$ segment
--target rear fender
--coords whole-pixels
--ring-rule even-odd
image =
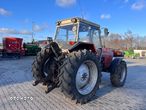
[[[113,70],[116,65],[120,64],[120,62],[124,59],[120,58],[115,58],[111,63],[109,69],[110,74],[111,73],[115,70]]]
[[[93,44],[91,43],[81,42],[77,42],[79,43],[75,43],[69,50],[69,52],[78,51],[76,50],[81,50],[85,49],[90,50],[94,53],[96,53],[96,50]]]

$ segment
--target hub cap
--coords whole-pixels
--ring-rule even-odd
[[[76,77],[76,87],[79,93],[83,95],[86,95],[90,93],[94,88],[97,82],[98,76],[98,72],[96,64],[92,61],[88,61],[90,60],[86,61],[80,65],[80,67],[78,69]]]

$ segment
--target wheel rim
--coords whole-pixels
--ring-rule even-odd
[[[88,94],[93,90],[96,85],[96,84],[98,77],[98,70],[96,64],[92,61],[88,61],[90,60],[86,61],[80,65],[80,67],[78,69],[76,76],[76,87],[79,93],[83,95],[87,95]]]
[[[120,77],[120,82],[123,82],[126,76],[126,71],[125,66],[123,69],[122,67],[122,71]]]

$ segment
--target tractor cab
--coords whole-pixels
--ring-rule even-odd
[[[72,18],[70,19],[62,20],[57,22],[55,38],[54,40],[58,43],[61,48],[66,49],[72,48],[73,46],[78,44],[79,43],[83,45],[84,44],[88,44],[88,46],[92,44],[93,45],[92,48],[95,48],[91,50],[97,49],[102,47],[102,45],[100,33],[101,33],[100,29],[100,25],[96,24],[86,20],[79,18]]]
[[[103,48],[101,37],[101,30],[100,25],[97,24],[86,20],[81,18],[73,18],[69,19],[63,20],[57,22],[56,27],[57,27],[54,41],[60,46],[60,48],[66,51],[72,52],[74,51],[88,49],[86,50],[91,50],[99,56],[101,62],[102,58],[103,60],[103,66],[106,70],[108,68],[111,63],[113,56],[114,56],[113,53],[112,49],[107,48]],[[104,35],[105,37],[108,36],[108,32],[109,33],[107,28],[104,28]]]

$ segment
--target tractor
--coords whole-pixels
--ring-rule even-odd
[[[102,72],[106,72],[110,73],[110,77],[111,83],[114,87],[120,87],[124,86],[127,74],[127,64],[123,59],[124,55],[121,51],[108,48],[105,48],[102,44],[101,29],[100,25],[86,20],[81,18],[77,17],[58,21],[56,24],[56,31],[54,39],[50,38],[48,40],[49,44],[38,53],[32,65],[32,71],[34,79],[33,84],[34,87],[40,83],[48,88],[44,91],[47,93],[54,89],[54,88],[59,87],[66,97],[70,98],[78,103],[84,104],[91,100],[95,96],[101,82]],[[104,35],[108,37],[108,29],[104,27]]]
[[[38,45],[37,43],[33,42],[31,43],[23,43],[23,48],[25,48],[25,55],[28,56],[35,56],[41,49]]]

